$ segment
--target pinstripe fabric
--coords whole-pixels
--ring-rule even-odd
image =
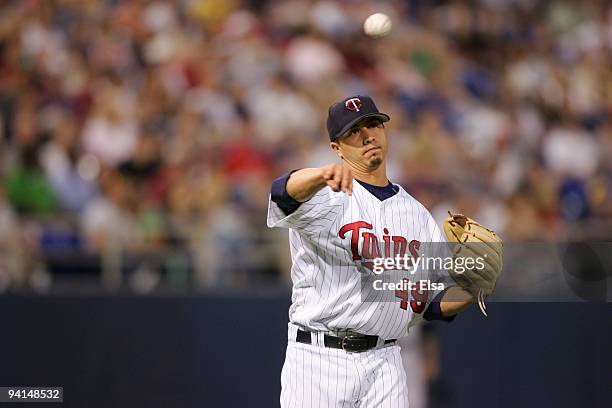
[[[337,333],[348,330],[364,334],[376,335],[384,339],[400,338],[407,334],[408,328],[422,320],[422,312],[414,313],[411,307],[400,307],[400,300],[393,291],[374,291],[371,284],[362,286],[362,280],[374,279],[375,275],[360,260],[354,260],[352,235],[356,230],[347,229],[348,233],[340,234],[342,228],[358,221],[370,226],[358,231],[357,253],[362,255],[365,238],[363,232],[371,233],[381,242],[387,237],[402,237],[408,242],[444,242],[445,239],[430,213],[401,187],[395,196],[381,201],[358,183],[353,181],[353,194],[335,193],[327,186],[288,216],[270,199],[267,223],[269,227],[288,228],[292,260],[292,304],[289,311],[290,329],[286,358],[281,377],[282,386],[281,403],[282,407],[406,407],[408,399],[406,381],[398,346],[389,346],[360,353],[352,353],[321,347],[322,336],[315,336],[313,346],[295,342],[295,327],[299,326],[313,332]],[[445,271],[427,271],[420,269],[410,280],[430,279],[439,282],[451,282]],[[438,294],[432,291],[428,296],[428,302]]]
[[[280,402],[282,408],[322,408],[326,407],[401,408],[408,407],[408,395],[406,375],[402,363],[399,346],[393,345],[360,353],[348,353],[342,350],[304,344],[289,340],[285,361],[281,375],[281,384],[282,388]]]
[[[353,182],[353,196],[342,193],[335,193],[328,187],[321,190],[310,200],[302,204],[293,214],[287,215],[270,199],[267,226],[288,228],[292,260],[291,274],[293,283],[292,302],[289,312],[290,321],[315,331],[335,331],[351,329],[360,333],[376,335],[386,339],[400,337],[406,334],[408,326],[421,321],[421,315],[399,307],[399,300],[392,291],[374,291],[371,286],[362,293],[362,278],[374,275],[359,261],[354,261],[351,249],[351,233],[340,239],[339,232],[343,226],[360,220],[372,225],[371,233],[382,239],[386,229],[390,235],[404,237],[407,241],[432,242],[445,241],[443,235],[428,211],[415,199],[400,187],[399,193],[381,202],[357,182]],[[420,270],[414,276],[414,280],[427,279],[432,272]],[[450,282],[450,278],[443,270],[433,280]],[[359,239],[359,252],[363,251],[363,239]],[[428,294],[430,301],[437,293],[432,292]]]

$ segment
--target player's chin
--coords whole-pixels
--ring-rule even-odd
[[[382,157],[376,156],[372,157],[368,160],[368,166],[370,169],[371,170],[376,170],[381,165],[383,161]]]

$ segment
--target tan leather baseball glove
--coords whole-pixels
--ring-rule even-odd
[[[444,232],[452,247],[454,266],[449,272],[455,281],[477,299],[481,312],[487,317],[485,297],[493,293],[502,268],[502,241],[495,232],[483,226],[472,219],[460,214],[453,214],[449,211],[449,216],[444,222],[443,226]]]

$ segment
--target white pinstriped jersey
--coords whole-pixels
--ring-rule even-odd
[[[427,306],[420,295],[414,292],[410,294],[410,301],[391,291],[375,291],[371,285],[365,285],[362,294],[362,279],[372,279],[376,276],[367,264],[367,259],[372,259],[373,246],[379,244],[384,258],[407,252],[415,256],[421,243],[446,241],[435,221],[426,208],[399,186],[399,192],[393,196],[381,201],[358,182],[353,180],[353,195],[337,192],[325,187],[288,216],[270,198],[267,222],[268,226],[289,228],[292,262],[291,274],[293,283],[292,302],[289,312],[289,318],[292,323],[314,331],[335,331],[351,330],[359,333],[379,336],[385,339],[399,338],[407,334],[408,327],[418,322]],[[420,268],[409,280],[429,279],[434,282],[450,283],[450,278],[444,271],[430,271]],[[426,293],[427,302],[431,301],[440,290]]]

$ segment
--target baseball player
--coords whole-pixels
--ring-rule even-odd
[[[268,227],[288,228],[292,260],[292,304],[289,311],[288,345],[281,377],[281,407],[408,407],[407,381],[396,339],[407,334],[408,328],[422,319],[450,321],[473,302],[477,295],[482,297],[491,294],[501,267],[501,252],[494,266],[487,265],[486,272],[460,277],[471,281],[459,286],[454,271],[421,269],[416,275],[400,270],[389,271],[392,280],[405,275],[404,281],[426,280],[445,284],[431,287],[417,286],[385,291],[374,283],[379,276],[373,267],[375,259],[410,254],[417,256],[422,244],[447,241],[428,210],[400,186],[389,181],[385,172],[388,144],[384,125],[391,117],[380,112],[371,97],[358,95],[344,99],[329,108],[327,124],[331,147],[341,160],[341,164],[331,164],[318,168],[306,168],[291,172],[275,180],[272,185],[267,220]],[[449,231],[461,242],[467,241],[470,225],[480,225],[463,216],[451,216],[447,222]],[[474,280],[480,286],[474,291]]]

